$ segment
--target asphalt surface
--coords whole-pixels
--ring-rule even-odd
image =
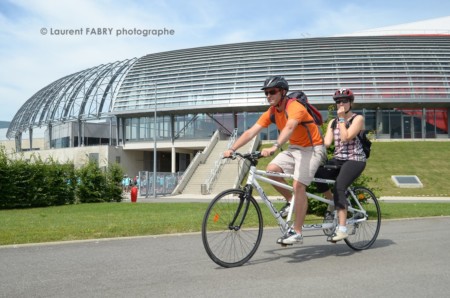
[[[203,247],[200,233],[55,243],[0,247],[0,297],[216,297],[277,297],[281,296],[314,297],[447,297],[450,290],[450,217],[383,221],[378,239],[370,249],[358,252],[352,250],[343,242],[332,244],[326,242],[326,237],[319,231],[305,233],[304,244],[283,248],[274,243],[279,234],[279,229],[265,229],[263,239],[258,250],[251,260],[243,266],[230,269],[221,268],[210,260]]]

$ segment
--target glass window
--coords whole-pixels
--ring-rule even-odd
[[[149,140],[149,117],[141,117],[139,123],[139,140]]]
[[[448,134],[448,120],[447,109],[427,109],[426,112],[426,138],[434,138],[437,136],[435,135],[444,134]]]
[[[131,124],[130,128],[130,132],[129,136],[127,133],[127,135],[130,140],[134,140],[138,139],[138,136],[139,118],[131,118],[130,121]]]
[[[129,139],[130,141],[131,131],[131,127],[130,122],[131,124],[131,118],[125,118],[124,121],[125,130],[125,134],[124,139],[128,141]]]
[[[392,111],[387,114],[390,115],[390,129],[388,130],[388,134],[389,132],[391,138],[398,139],[402,138],[402,125],[401,121],[402,117],[401,116],[401,112],[396,111]]]
[[[365,123],[365,129],[368,130],[372,131],[376,131],[376,111],[372,110],[370,111],[364,111]]]

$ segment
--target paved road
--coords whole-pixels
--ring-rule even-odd
[[[441,218],[389,221],[384,221],[377,241],[371,249],[360,252],[353,251],[343,243],[329,244],[321,233],[309,232],[303,245],[283,248],[273,243],[278,236],[278,229],[266,229],[260,248],[250,262],[241,267],[230,269],[220,268],[208,258],[202,246],[200,233],[191,234],[66,243],[0,247],[0,297],[216,297],[278,297],[282,296],[309,297],[447,297],[450,290],[450,216]]]

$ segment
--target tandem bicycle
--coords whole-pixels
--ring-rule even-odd
[[[258,181],[263,181],[272,185],[276,185],[292,191],[292,186],[269,179],[273,177],[292,178],[290,174],[271,172],[256,169],[258,159],[262,157],[259,151],[250,153],[244,154],[236,152],[228,158],[239,158],[250,163],[250,168],[246,183],[243,189],[238,188],[225,190],[217,195],[210,203],[204,215],[202,223],[202,242],[209,257],[217,264],[226,268],[240,266],[249,261],[256,252],[261,242],[263,230],[263,218],[260,206],[252,193],[255,188],[263,203],[269,208],[271,214],[276,220],[283,236],[286,235],[293,226],[292,215],[294,208],[294,200],[292,200],[289,209],[288,216],[284,219],[265,193]],[[381,223],[381,213],[378,201],[372,191],[365,187],[357,186],[351,186],[347,189],[348,211],[347,220],[348,236],[344,241],[352,250],[365,250],[372,246],[378,235]],[[333,211],[333,218],[325,218],[321,224],[303,225],[302,231],[322,230],[329,240],[338,224],[337,212]],[[316,200],[334,206],[334,202],[314,194],[306,192],[308,199]],[[334,180],[314,178],[313,182],[318,182],[334,184]]]

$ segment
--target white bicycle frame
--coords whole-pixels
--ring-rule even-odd
[[[282,232],[284,235],[292,227],[293,223],[291,220],[294,208],[295,200],[291,200],[287,218],[284,220],[281,215],[268,198],[263,189],[257,181],[261,181],[283,188],[292,192],[293,188],[292,186],[273,180],[267,177],[275,177],[293,179],[293,175],[289,174],[274,172],[269,172],[262,170],[258,170],[255,166],[251,166],[250,169],[246,184],[252,185],[257,191],[259,195],[277,221]],[[350,203],[348,207],[348,212],[357,213],[364,215],[361,219],[347,219],[347,225],[363,222],[367,220],[367,214],[349,186],[348,191],[358,205],[358,209],[353,208]],[[337,222],[336,210],[333,222],[308,225],[303,225],[302,229],[306,231],[311,230],[335,229]],[[334,206],[334,201],[306,192],[307,197],[327,204],[333,206]],[[312,181],[324,183],[334,184],[335,180],[315,178]]]

